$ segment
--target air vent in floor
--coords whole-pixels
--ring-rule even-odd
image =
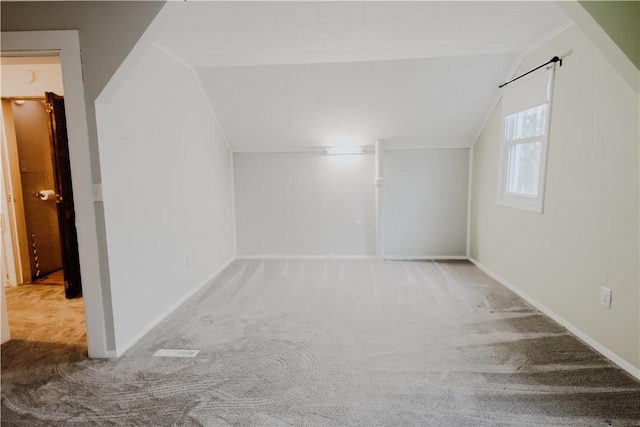
[[[171,349],[160,349],[152,356],[157,357],[182,357],[191,358],[196,357],[200,350]]]

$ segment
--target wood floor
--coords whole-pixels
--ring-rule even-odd
[[[11,341],[2,345],[2,367],[29,368],[35,365],[45,365],[84,359],[87,354],[83,299],[79,298],[69,300],[65,297],[61,270],[30,284],[5,288],[7,307],[11,337]],[[24,356],[17,358],[4,356],[17,353]]]
[[[61,269],[54,272],[50,273],[43,277],[39,279],[32,282],[32,284],[42,284],[59,285],[64,286],[64,273],[62,269]]]

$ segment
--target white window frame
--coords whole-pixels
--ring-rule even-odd
[[[544,134],[537,136],[519,139],[507,140],[506,129],[507,117],[545,104],[533,100],[530,104],[523,100],[523,107],[514,112],[502,112],[501,130],[502,134],[500,147],[497,200],[498,205],[527,211],[543,215],[546,184],[546,175],[552,105],[552,99],[555,71],[555,63],[547,69],[548,74],[546,100],[546,113]],[[538,180],[538,191],[536,196],[517,193],[507,192],[507,182],[509,163],[509,151],[514,145],[541,141],[540,166]]]

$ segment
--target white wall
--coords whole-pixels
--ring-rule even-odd
[[[410,258],[449,256],[466,256],[466,252],[469,149],[435,149],[431,150],[389,150],[384,153],[384,254],[389,257]]]
[[[74,193],[79,243],[86,250],[81,250],[81,267],[85,281],[84,295],[89,355],[93,357],[104,357],[114,352],[115,345],[113,336],[109,271],[103,204],[99,201],[91,202],[91,183],[101,183],[101,178],[94,102],[100,94],[161,9],[168,4],[161,1],[90,2],[51,1],[47,2],[1,2],[2,48],[23,51],[62,51],[64,80]],[[76,29],[79,33],[79,49],[75,39],[70,34],[37,35],[44,31]],[[18,31],[22,35],[6,36],[8,31]],[[80,65],[80,48],[82,60]]]
[[[555,95],[552,113],[544,215],[498,206],[496,200],[499,145],[501,137],[501,117],[499,105],[474,146],[471,255],[489,269],[582,333],[603,351],[637,374],[640,366],[639,252],[639,96],[577,28],[573,27],[527,55],[518,72],[525,71],[553,56],[572,51],[556,74]],[[601,307],[597,301],[601,285],[613,289],[611,310]]]
[[[234,258],[231,156],[190,70],[154,46],[146,54],[108,105],[96,104],[107,239],[116,348],[119,354],[132,344],[161,319],[208,281]]]
[[[371,151],[361,155],[329,156],[323,153],[234,153],[234,164],[236,217],[238,256],[366,256],[375,254],[374,157]]]
[[[44,97],[46,91],[53,92],[59,95],[64,95],[62,83],[62,72],[59,57],[55,56],[41,58],[28,58],[23,57],[19,58],[7,57],[0,59],[2,66],[1,92],[3,97]]]

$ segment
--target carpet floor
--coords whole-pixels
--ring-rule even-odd
[[[640,383],[468,262],[412,262],[292,260],[238,260],[117,360],[55,360],[26,369],[17,361],[26,355],[11,345],[2,347],[2,425],[177,425],[184,426],[261,425],[395,426],[402,425],[464,426],[640,426]],[[161,358],[152,356],[160,348],[201,350],[195,358]]]

